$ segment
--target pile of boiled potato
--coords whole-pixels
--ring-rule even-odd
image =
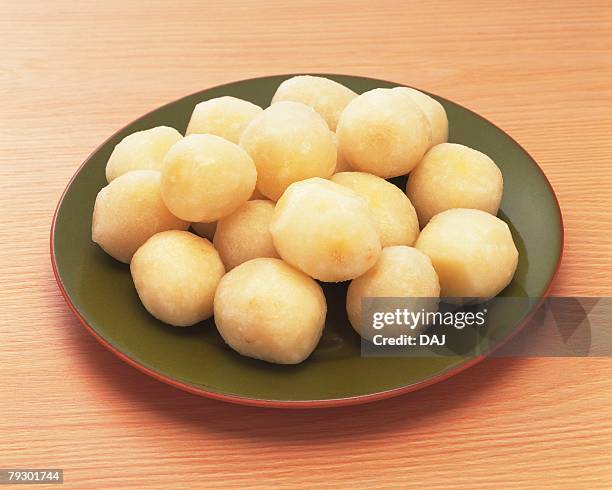
[[[319,282],[351,281],[347,295],[347,314],[356,332],[362,333],[361,298],[370,297],[450,298],[450,302],[481,301],[496,295],[510,283],[517,265],[518,253],[507,225],[496,216],[503,192],[502,173],[486,154],[462,145],[448,143],[448,119],[441,103],[412,88],[375,89],[359,95],[341,84],[323,77],[297,76],[282,82],[267,109],[233,97],[221,97],[196,104],[184,137],[174,128],[160,126],[126,136],[115,148],[106,165],[107,186],[98,193],[93,214],[92,237],[111,257],[128,264],[142,305],[157,319],[175,326],[191,326],[212,316],[224,342],[243,355],[287,365],[304,361],[316,347],[324,327],[327,309],[326,300]],[[409,174],[406,192],[384,179]]]

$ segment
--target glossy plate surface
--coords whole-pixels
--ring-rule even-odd
[[[482,355],[417,358],[361,358],[359,339],[347,322],[344,303],[347,284],[324,285],[329,311],[325,331],[319,346],[308,360],[298,366],[280,366],[242,357],[224,345],[211,320],[190,328],[171,328],[149,315],[139,301],[131,280],[128,266],[115,261],[91,241],[91,220],[94,201],[99,190],[105,185],[105,164],[115,145],[130,133],[160,125],[173,126],[183,133],[193,108],[200,101],[225,95],[236,96],[266,108],[280,82],[290,76],[286,75],[245,80],[208,89],[160,107],[125,127],[101,145],[84,163],[70,182],[58,206],[51,231],[51,256],[58,284],[68,304],[87,329],[109,349],[129,363],[160,380],[198,394],[239,403],[268,406],[307,407],[354,404],[384,398],[423,387],[446,378],[478,362]],[[505,184],[503,200],[499,216],[509,224],[520,253],[518,268],[514,280],[500,295],[526,299],[509,308],[493,306],[480,349],[481,353],[496,347],[518,330],[533,312],[538,299],[546,295],[559,264],[563,242],[563,227],[558,203],[547,179],[532,158],[506,133],[480,116],[450,101],[436,97],[445,106],[450,122],[450,141],[467,145],[488,154],[501,168]],[[350,76],[326,75],[360,93],[378,87],[390,87],[399,85],[386,81]]]

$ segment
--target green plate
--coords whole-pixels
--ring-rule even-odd
[[[156,378],[183,389],[213,398],[253,405],[293,407],[306,407],[353,404],[389,397],[440,381],[478,362],[486,352],[500,345],[523,325],[547,292],[558,267],[562,251],[563,231],[559,206],[550,184],[534,160],[509,136],[496,126],[466,108],[436,96],[446,109],[450,124],[450,141],[470,146],[491,156],[503,172],[505,189],[500,215],[510,226],[520,252],[518,268],[513,281],[500,295],[506,297],[527,298],[513,307],[492,306],[487,329],[475,354],[416,358],[365,358],[360,355],[360,340],[349,325],[345,311],[346,284],[324,285],[329,308],[326,326],[321,342],[309,359],[296,366],[275,365],[240,356],[226,346],[217,332],[212,320],[185,329],[169,327],[149,315],[139,301],[131,280],[128,266],[113,260],[91,241],[91,219],[95,196],[105,184],[105,165],[115,145],[128,134],[160,125],[168,125],[184,131],[194,105],[200,101],[225,95],[235,96],[266,107],[279,83],[293,75],[283,75],[244,80],[212,88],[193,94],[154,110],[123,128],[101,145],[81,166],[69,184],[58,205],[51,232],[51,255],[57,282],[68,304],[87,329],[104,345],[124,360]],[[359,93],[378,87],[391,87],[399,84],[375,79],[325,74]]]

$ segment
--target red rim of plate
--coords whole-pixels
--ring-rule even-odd
[[[50,254],[54,276],[64,300],[78,320],[96,340],[119,358],[142,372],[164,383],[194,394],[221,401],[243,405],[274,408],[317,408],[347,406],[368,403],[393,397],[418,390],[443,381],[475,365],[503,346],[524,328],[549,294],[553,283],[558,273],[562,259],[564,247],[564,232],[563,219],[558,199],[550,182],[541,168],[532,156],[511,136],[501,128],[484,117],[449,99],[445,99],[481,118],[502,132],[514,142],[532,161],[542,175],[556,203],[560,226],[560,234],[559,257],[553,273],[544,292],[537,303],[519,324],[501,341],[485,355],[479,355],[455,367],[422,381],[391,389],[364,395],[316,400],[272,400],[215,392],[169,377],[146,366],[121,351],[97,332],[78,311],[64,287],[60,278],[54,254],[54,232],[58,213],[67,192],[83,168],[98,151],[126,127],[120,129],[108,138],[93,151],[79,167],[70,180],[63,192],[55,209],[50,230]],[[203,90],[208,90],[239,82],[243,82],[276,76],[292,77],[300,74],[280,74],[263,77],[258,77],[220,84]],[[173,104],[185,97],[181,98],[161,106],[132,121],[129,125],[166,106]],[[344,75],[390,83],[396,83],[384,80],[354,75]],[[334,76],[338,74],[315,74],[321,76]],[[203,91],[201,90],[186,96],[190,97]]]

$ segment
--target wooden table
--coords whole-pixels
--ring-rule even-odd
[[[372,76],[413,84],[468,106],[510,132],[540,163],[558,194],[566,225],[566,250],[553,295],[612,296],[612,5],[608,2],[392,2],[137,2],[130,0],[98,2],[5,1],[0,14],[0,122],[0,467],[64,467],[66,485],[71,488],[323,487],[372,488],[610,487],[612,483],[612,363],[611,359],[491,359],[441,384],[395,399],[353,408],[289,411],[234,406],[193,396],[152,380],[106,352],[74,319],[56,288],[49,260],[49,227],[56,202],[75,169],[100,142],[137,116],[168,101],[215,84],[261,75],[295,72],[330,72]]]

